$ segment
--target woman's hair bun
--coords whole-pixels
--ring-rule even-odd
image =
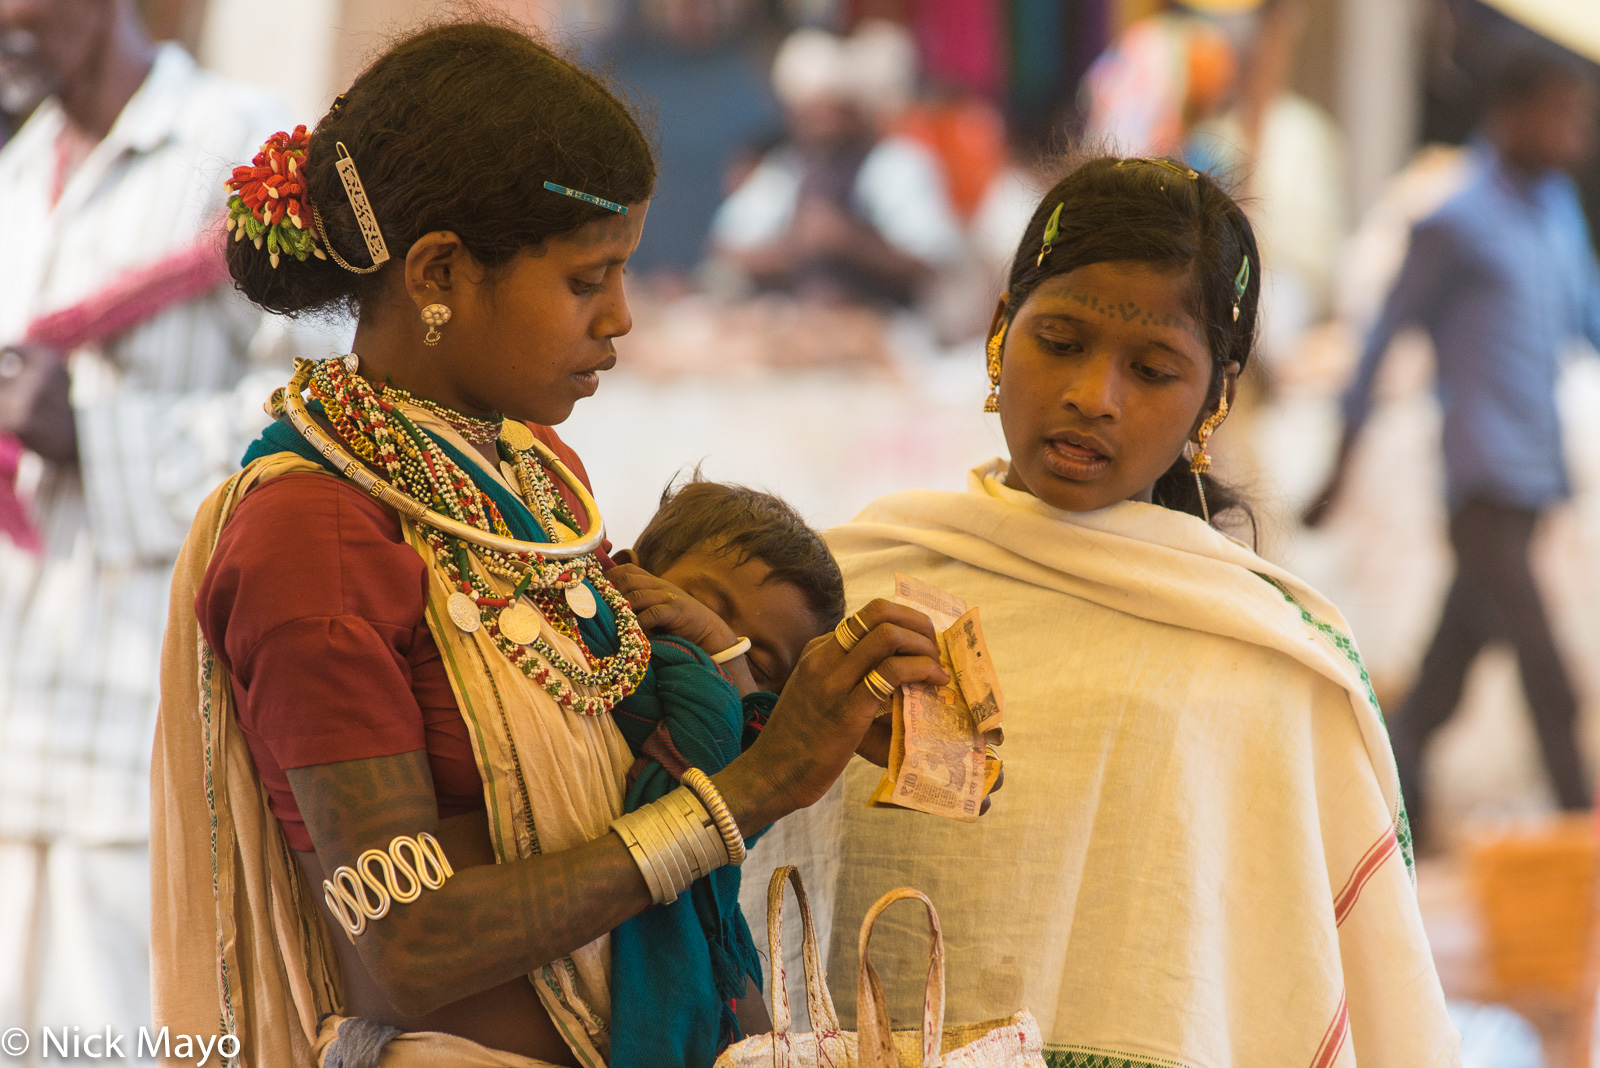
[[[342,143],[353,159],[392,259],[375,273],[354,273],[329,258],[280,256],[277,266],[250,240],[229,240],[225,256],[238,290],[265,310],[290,315],[342,307],[355,311],[422,234],[443,230],[454,232],[477,260],[493,270],[548,241],[612,214],[608,209],[544,190],[546,180],[625,205],[647,201],[655,188],[656,166],[649,140],[628,105],[592,74],[512,24],[475,20],[434,25],[399,41],[366,69],[312,132],[301,173],[309,204],[316,207],[320,241],[356,268],[369,265],[371,259],[335,165],[335,144]]]

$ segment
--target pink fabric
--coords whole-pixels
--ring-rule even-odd
[[[219,238],[207,234],[200,242],[147,266],[121,275],[82,302],[40,317],[29,324],[22,343],[44,345],[64,355],[81,346],[113,337],[173,307],[202,296],[226,281],[229,275]],[[14,436],[0,433],[0,529],[21,548],[37,554],[43,545],[17,494],[16,476],[23,447]]]
[[[931,81],[951,83],[991,96],[1001,92],[1006,75],[1006,7],[998,0],[924,0],[915,6],[914,31],[920,45],[927,76]]]

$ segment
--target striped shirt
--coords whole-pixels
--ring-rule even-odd
[[[102,345],[85,347],[68,356],[80,454],[75,470],[27,455],[20,482],[45,544],[43,555],[28,554],[0,537],[0,839],[73,839],[88,843],[138,842],[148,835],[148,765],[171,568],[196,507],[212,487],[236,469],[239,455],[265,422],[261,401],[286,378],[291,354],[336,347],[313,332],[287,329],[225,286],[160,312]],[[271,97],[203,71],[176,45],[166,45],[109,133],[70,173],[62,174],[71,130],[58,103],[46,101],[0,153],[0,324],[0,345],[15,343],[38,316],[77,304],[117,280],[220,232],[226,174],[284,122]]]

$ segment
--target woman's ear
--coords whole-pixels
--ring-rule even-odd
[[[415,242],[406,255],[404,277],[407,294],[418,309],[436,302],[452,305],[461,302],[463,286],[475,285],[479,272],[471,269],[477,264],[455,232],[435,231],[424,235]]]
[[[1230,411],[1234,406],[1236,397],[1239,378],[1242,369],[1239,361],[1231,361],[1223,367],[1224,379],[1222,394]]]
[[[999,297],[986,337],[992,337],[1000,330],[1009,310],[1009,292],[1003,292]]]

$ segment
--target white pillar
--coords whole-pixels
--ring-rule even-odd
[[[1340,122],[1347,136],[1352,208],[1358,213],[1373,202],[1389,178],[1405,164],[1416,147],[1420,124],[1421,70],[1420,13],[1417,0],[1345,0],[1340,20],[1337,97]]]
[[[260,84],[277,92],[288,104],[293,122],[314,125],[332,101],[336,26],[341,13],[339,0],[276,0],[265,6],[250,0],[209,0],[202,30],[198,57],[201,65],[242,82]]]

